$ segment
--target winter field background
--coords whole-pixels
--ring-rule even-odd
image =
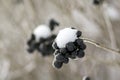
[[[118,54],[100,49],[90,44],[86,43],[87,47],[86,51],[86,55],[84,58],[76,60],[71,60],[68,64],[63,66],[62,69],[56,70],[58,69],[53,68],[52,65],[53,56],[43,57],[37,52],[33,54],[29,54],[26,50],[27,47],[26,42],[35,27],[41,24],[47,24],[49,20],[49,19],[53,18],[60,22],[60,27],[55,29],[54,33],[56,33],[57,34],[59,30],[64,28],[67,27],[74,27],[82,31],[84,37],[92,39],[111,48],[116,49],[120,49],[120,0],[105,0],[105,2],[100,6],[93,5],[93,0],[0,0],[0,80],[83,80],[81,79],[85,76],[89,76],[92,80],[120,80],[120,54]]]

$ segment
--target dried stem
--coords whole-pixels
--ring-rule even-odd
[[[117,48],[115,36],[113,29],[112,24],[110,20],[108,15],[104,12],[104,8],[108,7],[104,5],[105,6],[101,6],[102,15],[103,15],[106,25],[107,29],[108,29],[108,33],[110,37],[111,45],[112,48]]]
[[[112,49],[101,44],[93,40],[86,38],[80,38],[84,40],[84,42],[86,42],[94,45],[99,48],[103,49],[107,51],[120,54],[120,51],[118,50]]]

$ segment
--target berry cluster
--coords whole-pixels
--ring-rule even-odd
[[[52,34],[52,32],[56,26],[59,26],[59,23],[53,19],[52,18],[49,22],[49,23],[48,27],[47,25],[40,25],[34,29],[30,39],[29,39],[27,43],[28,47],[29,47],[27,51],[30,53],[33,53],[36,49],[38,51],[44,56],[52,54],[54,51],[54,49],[52,47],[53,40],[55,39],[56,35]]]
[[[54,54],[55,56],[53,63],[54,67],[58,68],[58,69],[62,67],[63,63],[67,64],[69,62],[69,58],[74,59],[78,57],[79,58],[85,57],[83,56],[85,55],[84,50],[86,49],[86,45],[84,44],[83,40],[79,38],[81,35],[81,31],[77,31],[76,36],[77,36],[77,40],[76,38],[74,42],[69,42],[64,46],[66,47],[60,48],[59,47],[56,42],[53,43],[53,47],[55,50]]]
[[[54,50],[52,47],[51,47],[54,40],[56,36],[57,35],[52,35],[49,37],[45,39],[44,38],[40,38],[39,42],[35,42],[35,36],[33,35],[32,34],[31,38],[27,43],[27,44],[29,47],[27,51],[30,53],[32,53],[36,50],[42,54],[42,56],[45,56],[53,54]]]

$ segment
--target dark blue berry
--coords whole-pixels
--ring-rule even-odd
[[[75,59],[77,55],[77,51],[75,51],[71,53],[70,57],[71,59]]]
[[[31,36],[31,40],[35,40],[35,35],[33,33]]]
[[[76,29],[73,27],[71,27],[71,29]]]
[[[69,58],[74,59],[77,57],[73,55],[69,55]]]
[[[34,34],[32,34],[30,40],[28,40],[27,45],[29,46],[34,42],[35,38]]]
[[[84,51],[80,50],[78,51],[77,52],[77,56],[80,58],[84,57],[85,55]]]
[[[83,40],[81,39],[76,39],[75,41],[75,45],[78,46],[80,46],[83,42]]]
[[[90,77],[87,77],[83,80],[90,80]]]
[[[80,49],[85,50],[86,48],[86,46],[83,42],[79,47]]]
[[[69,62],[69,58],[64,58],[66,59],[62,62],[66,64]]]
[[[63,63],[62,62],[54,61],[54,67],[57,67],[55,68],[60,69],[62,67]]]
[[[56,55],[56,60],[59,62],[64,62],[66,58],[65,57],[64,55],[59,53],[60,54]]]
[[[54,33],[51,37],[52,41],[53,40],[57,37],[56,36]]]
[[[55,26],[59,26],[59,23],[53,19],[51,19],[49,23],[49,26],[52,32],[54,30]]]
[[[80,37],[82,33],[81,31],[77,31],[77,34],[76,32],[77,37]]]
[[[67,53],[67,52],[66,48],[63,48],[59,49],[61,54],[62,52],[63,54]]]
[[[47,40],[43,38],[42,38],[41,37],[39,42],[42,43],[43,43]]]
[[[75,45],[79,47],[78,48],[83,50],[86,49],[86,45],[84,43],[82,39],[78,39],[75,41]]]
[[[72,51],[76,50],[76,47],[73,42],[70,42],[66,44],[66,47],[69,52],[74,52]]]
[[[93,4],[97,5],[101,4],[102,0],[94,0],[93,3]]]
[[[59,49],[56,42],[53,42],[52,46],[54,50],[55,49]]]
[[[29,49],[31,48],[27,49],[27,50],[29,53],[33,53],[34,51],[34,49]]]

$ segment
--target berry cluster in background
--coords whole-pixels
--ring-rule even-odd
[[[80,58],[84,57],[85,53],[84,50],[86,49],[86,45],[84,44],[83,40],[79,38],[81,35],[82,34],[81,31],[79,31],[74,28],[66,28],[62,30],[61,29],[57,36],[53,44],[53,48],[55,49],[54,56],[55,56],[54,59],[53,63],[54,67],[58,68],[58,69],[62,67],[63,63],[67,64],[69,61],[69,59],[76,59],[77,57]],[[63,40],[58,40],[61,39]]]
[[[29,48],[26,50],[30,53],[32,53],[36,50],[41,53],[42,56],[45,56],[53,54],[54,50],[52,47],[52,44],[56,36],[55,34],[52,34],[52,32],[56,26],[59,26],[59,23],[53,19],[51,19],[48,26],[46,25],[40,25],[34,29],[33,33],[32,33],[31,37],[28,41],[27,44]]]

